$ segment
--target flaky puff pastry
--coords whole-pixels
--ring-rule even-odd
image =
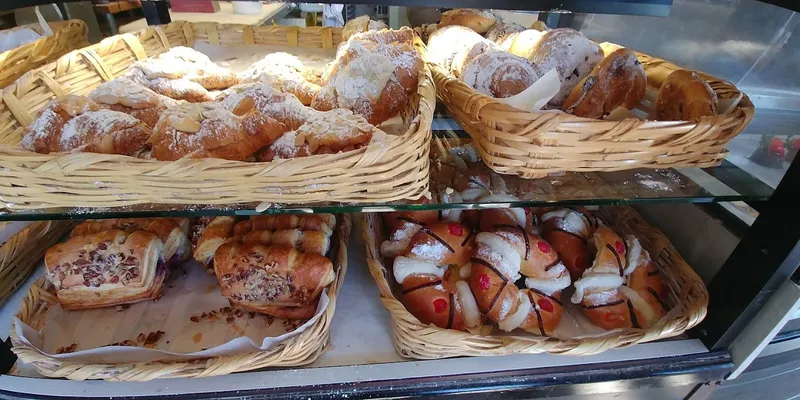
[[[144,123],[125,113],[104,109],[94,102],[82,96],[68,95],[51,100],[40,112],[37,118],[28,128],[21,142],[22,147],[38,153],[69,152],[91,152],[95,153],[133,155],[143,150],[152,132]]]
[[[219,246],[234,235],[234,227],[237,218],[228,216],[220,216],[218,217],[203,217],[203,220],[199,221],[199,225],[197,230],[193,236],[194,245],[193,254],[194,259],[203,265],[209,266],[213,260],[214,254]]]
[[[188,47],[182,46],[172,48],[168,51],[159,55],[156,59],[175,64],[186,72],[186,76],[190,81],[195,82],[207,89],[212,90],[224,89],[232,86],[238,83],[238,77],[230,69],[222,67],[212,62],[206,55]]]
[[[201,102],[213,100],[208,90],[199,83],[189,79],[188,74],[193,69],[184,63],[155,59],[145,59],[136,62],[130,66],[124,76],[158,93],[177,100],[184,100],[190,102]]]
[[[412,95],[416,92],[423,63],[421,56],[413,47],[407,44],[385,44],[364,40],[357,40],[354,36],[342,47],[332,69],[324,84],[314,98],[311,105],[316,110],[325,111],[341,108],[352,110],[354,114],[363,116],[369,123],[376,125],[396,115],[406,107]]]
[[[219,104],[214,102],[198,104],[186,103],[167,109],[158,122],[150,141],[154,158],[163,161],[173,161],[184,157],[199,158],[219,158],[242,161],[254,154],[258,149],[271,144],[287,131],[284,125],[277,121],[264,115],[256,110],[252,110],[239,117]]]
[[[305,66],[296,56],[283,52],[277,52],[268,55],[255,63],[246,70],[239,74],[239,78],[242,83],[264,83],[279,91],[295,95],[303,105],[309,105],[320,87],[318,81],[319,72]]]
[[[245,244],[239,241],[230,241],[219,247],[214,257],[214,269],[221,286],[221,293],[234,305],[248,310],[267,313],[274,312],[277,307],[307,307],[315,303],[324,287],[332,283],[335,277],[332,262],[324,256],[310,253],[302,253],[294,248],[278,246],[266,246],[259,244]]]
[[[254,108],[263,114],[280,122],[291,130],[295,130],[305,123],[309,115],[317,111],[303,105],[297,97],[289,93],[285,93],[275,89],[262,81],[261,83],[245,83],[237,85],[219,94],[216,99],[227,109],[231,111],[236,115],[243,115]]]
[[[93,90],[88,97],[99,105],[100,107],[128,114],[139,120],[152,129],[165,109],[178,105],[177,101],[157,93],[138,83],[126,78],[118,78],[102,84]]]
[[[303,215],[284,214],[280,215],[265,215],[251,216],[249,220],[242,221],[236,224],[233,229],[233,235],[240,236],[252,231],[265,230],[299,229],[303,230],[320,231],[330,236],[336,224],[336,217],[332,214],[319,214]]]
[[[74,237],[65,242],[51,247],[45,255],[46,277],[55,286],[57,298],[63,308],[71,310],[104,307],[130,303],[156,298],[160,295],[163,283],[168,273],[168,267],[163,262],[163,244],[156,235],[143,231],[137,231],[130,233],[120,230],[108,230],[94,234]]]
[[[137,231],[145,231],[155,234],[163,243],[164,260],[186,260],[191,253],[191,249],[188,237],[188,231],[180,225],[188,225],[188,218],[121,218],[119,219],[89,220],[77,225],[70,234],[71,238],[90,235],[113,229],[118,229],[130,233]]]

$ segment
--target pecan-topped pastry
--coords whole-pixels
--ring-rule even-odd
[[[333,282],[335,276],[332,263],[329,259],[319,254],[303,253],[291,247],[277,246],[266,246],[254,243],[246,244],[238,240],[232,240],[219,247],[214,255],[214,269],[221,286],[222,294],[235,306],[280,317],[307,318],[313,315],[320,294],[323,288]]]
[[[187,231],[188,225],[188,219],[184,218],[125,218],[121,219],[91,220],[85,221],[74,228],[71,233],[70,237],[90,235],[113,229],[119,229],[130,233],[141,230],[152,233],[159,237],[164,245],[164,259],[168,261],[182,261],[187,259],[191,252]],[[181,225],[186,225],[186,229]]]
[[[163,283],[168,273],[168,267],[163,259],[163,244],[157,236],[145,231],[136,231],[129,233],[122,230],[113,229],[89,235],[73,237],[66,242],[51,247],[45,255],[46,277],[56,287],[56,295],[63,308],[71,310],[104,307],[130,303],[156,298],[160,295]]]

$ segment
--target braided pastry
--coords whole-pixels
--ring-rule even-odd
[[[646,76],[642,65],[633,51],[623,48],[613,52],[600,62],[572,91],[562,105],[562,111],[581,117],[592,118],[600,118],[611,113],[615,109],[620,106],[632,110],[641,100],[644,96],[646,87]]]
[[[70,152],[87,152],[107,154],[135,155],[143,150],[152,134],[152,130],[139,120],[127,114],[102,108],[94,102],[82,96],[68,95],[51,100],[39,113],[38,117],[27,129],[20,144],[23,148],[39,153]]]

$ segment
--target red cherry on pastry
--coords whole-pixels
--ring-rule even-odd
[[[463,228],[460,224],[456,223],[453,223],[449,224],[449,232],[452,234],[456,236],[462,236],[463,234]]]
[[[433,301],[434,310],[436,313],[440,313],[444,311],[447,307],[447,301],[443,299],[440,298]]]
[[[800,138],[794,138],[791,143],[791,147],[794,149],[800,149]]]
[[[785,147],[783,142],[778,138],[773,138],[770,143],[768,148],[770,152],[780,156],[784,156],[785,152]]]
[[[542,240],[537,243],[537,245],[538,249],[542,252],[545,253],[549,253],[551,249],[551,246],[545,241]]]
[[[481,289],[485,290],[489,289],[491,282],[490,277],[486,274],[481,274],[478,278],[478,284]]]
[[[620,241],[616,241],[615,246],[617,252],[621,254],[622,254],[625,252],[625,248],[623,243]]]
[[[537,303],[540,309],[545,311],[548,312],[553,312],[553,306],[551,302],[546,299],[538,299]]]

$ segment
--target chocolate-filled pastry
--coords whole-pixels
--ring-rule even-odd
[[[258,111],[253,109],[241,116],[235,115],[220,104],[211,102],[199,104],[185,103],[166,110],[157,124],[150,141],[154,158],[163,161],[173,161],[184,157],[199,158],[220,158],[231,160],[243,161],[254,154],[258,149],[271,144],[286,132],[287,128],[279,122],[262,114]]]
[[[94,102],[82,96],[68,95],[51,100],[40,112],[37,118],[28,128],[20,144],[24,148],[38,153],[69,152],[87,152],[109,154],[134,155],[143,150],[153,131],[139,120],[127,114],[102,108]]]
[[[165,109],[179,104],[177,101],[157,93],[138,83],[126,78],[118,78],[102,84],[93,90],[88,97],[102,108],[125,113],[130,115],[139,120],[152,129]]]
[[[233,305],[253,311],[268,313],[276,307],[304,307],[313,304],[318,298],[323,288],[332,283],[335,277],[332,262],[324,256],[310,253],[302,253],[294,248],[278,246],[266,246],[259,244],[245,244],[234,239],[220,246],[214,256],[214,269],[221,286],[222,293]]]
[[[168,274],[169,270],[163,258],[163,244],[156,235],[143,231],[137,231],[130,233],[120,230],[109,230],[94,234],[74,237],[65,242],[51,247],[45,255],[46,277],[56,287],[56,297],[64,309],[72,310],[105,307],[136,302],[156,298],[160,295],[163,283]]]
[[[70,234],[70,238],[96,234],[107,230],[118,229],[130,233],[137,231],[146,231],[154,234],[163,242],[163,249],[164,259],[168,261],[182,261],[188,259],[191,253],[191,249],[186,228],[181,225],[188,225],[188,218],[123,218],[119,219],[89,220],[77,225]]]

